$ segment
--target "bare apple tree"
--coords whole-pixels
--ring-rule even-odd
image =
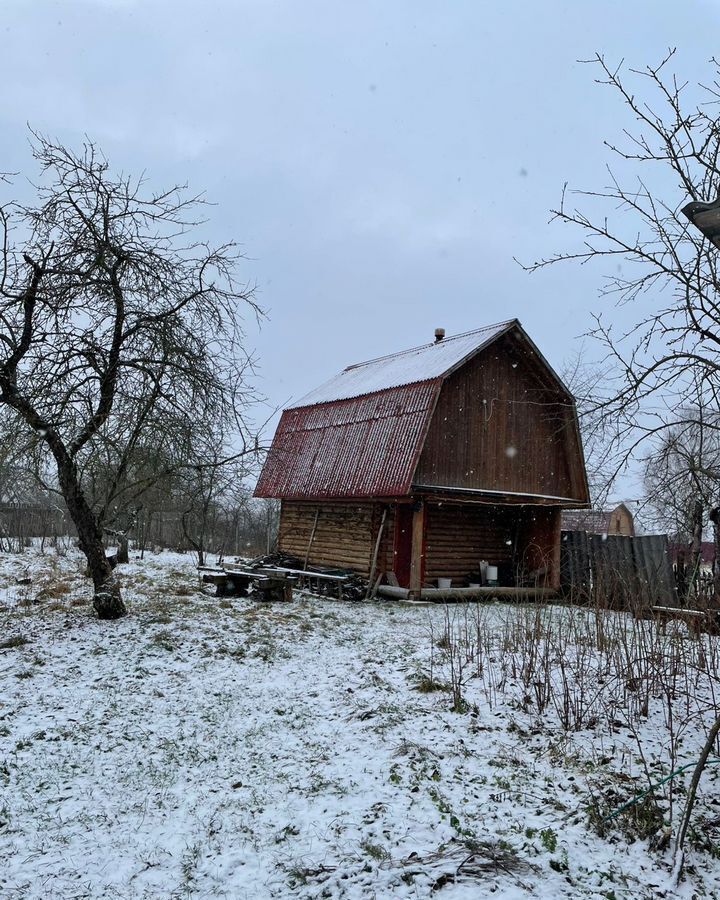
[[[94,584],[94,606],[100,618],[113,619],[126,613],[120,587],[103,550],[103,530],[118,490],[126,490],[131,468],[139,453],[167,454],[170,467],[191,458],[198,464],[195,448],[174,446],[176,434],[211,436],[218,422],[236,434],[236,457],[246,453],[244,417],[252,394],[247,382],[252,363],[243,346],[242,313],[259,313],[250,289],[237,280],[238,249],[232,244],[213,247],[192,237],[201,222],[202,200],[178,186],[160,193],[151,192],[143,180],[112,174],[104,157],[89,143],[79,154],[34,133],[32,151],[41,171],[34,204],[7,201],[0,209],[0,402],[38,439],[57,473],[57,484],[75,526]],[[89,491],[86,475],[104,454],[111,459],[103,492]]]
[[[565,191],[552,219],[573,228],[582,241],[575,247],[526,266],[531,272],[559,262],[604,263],[601,309],[590,332],[600,343],[607,364],[614,367],[615,377],[607,377],[594,395],[593,414],[610,430],[613,459],[612,475],[622,471],[650,441],[663,441],[663,435],[698,426],[694,399],[700,388],[703,408],[720,409],[720,306],[718,292],[718,251],[679,212],[688,202],[714,200],[720,192],[720,66],[713,60],[710,82],[705,86],[680,82],[669,70],[673,64],[674,50],[657,66],[639,70],[612,68],[600,54],[592,61],[600,71],[599,83],[609,86],[626,108],[628,124],[618,143],[606,143],[618,164],[608,169],[608,186],[594,191]],[[619,329],[606,309],[607,301],[636,310],[622,315],[632,323]],[[720,419],[716,414],[703,421],[704,432],[720,431]]]

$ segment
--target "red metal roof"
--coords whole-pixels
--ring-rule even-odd
[[[388,497],[409,495],[412,479],[443,378],[434,379],[380,391],[354,398],[289,409],[283,413],[261,476],[254,496],[290,499]]]

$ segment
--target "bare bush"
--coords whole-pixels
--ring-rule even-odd
[[[674,621],[664,624],[605,609],[550,605],[505,605],[498,625],[498,607],[459,605],[445,611],[443,636],[435,643],[435,670],[441,662],[453,692],[453,708],[466,711],[468,678],[473,677],[475,689],[492,710],[502,703],[532,715],[549,728],[569,736],[585,731],[610,735],[622,731],[633,746],[649,791],[641,810],[633,810],[635,834],[654,823],[658,829],[666,818],[672,823],[679,787],[672,778],[658,790],[653,787],[659,776],[657,766],[650,763],[647,735],[650,722],[664,754],[663,772],[669,775],[680,765],[688,738],[701,739],[707,735],[720,709],[720,650],[717,637],[690,631],[683,622]]]

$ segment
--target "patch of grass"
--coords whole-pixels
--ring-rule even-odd
[[[89,600],[85,597],[75,597],[70,600],[70,607],[78,607],[85,606],[89,604]]]
[[[557,835],[552,828],[541,829],[539,833],[541,842],[544,848],[551,853],[555,853],[557,849],[557,844],[558,842]]]
[[[58,599],[65,596],[71,592],[72,588],[71,582],[63,581],[59,581],[45,587],[40,591],[39,599]]]
[[[173,620],[173,618],[165,608],[160,608],[155,615],[148,617],[145,621],[146,625],[159,624],[163,625],[170,624]]]
[[[451,691],[449,685],[429,676],[421,676],[415,685],[415,690],[423,694],[427,694],[440,691],[445,692]]]
[[[49,612],[54,612],[67,611],[68,607],[63,603],[57,600],[56,600],[46,605],[45,610]]]
[[[377,861],[384,861],[390,858],[391,854],[382,846],[374,844],[367,839],[365,839],[360,844],[361,849],[369,856]]]
[[[0,642],[0,650],[5,649],[9,649],[26,645],[31,641],[23,635],[18,634],[11,637]]]
[[[152,637],[152,641],[157,647],[171,652],[176,649],[176,644],[174,635],[170,632],[166,630],[162,630]]]

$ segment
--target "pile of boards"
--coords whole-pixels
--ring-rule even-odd
[[[208,566],[199,567],[198,571],[204,583],[216,584],[217,596],[251,596],[255,599],[268,601],[291,600],[294,586],[318,595],[336,599],[353,600],[366,599],[368,585],[367,581],[354,573],[343,570],[320,569],[315,567],[305,568],[300,560],[283,554],[276,554],[243,564],[222,563],[214,567]]]

